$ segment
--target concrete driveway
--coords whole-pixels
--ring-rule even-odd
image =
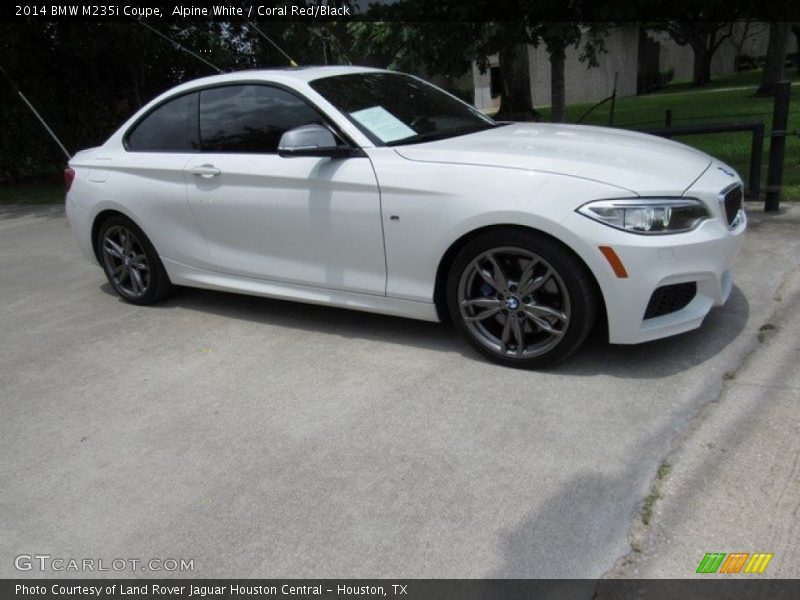
[[[596,338],[568,362],[548,372],[523,372],[488,364],[466,347],[448,326],[241,296],[187,289],[157,307],[135,308],[114,296],[100,269],[80,257],[60,208],[0,207],[0,577],[64,575],[14,569],[14,556],[40,553],[62,558],[193,558],[193,577],[600,577],[630,550],[629,535],[662,460],[680,443],[689,422],[721,394],[724,381],[758,345],[757,333],[775,309],[773,294],[800,261],[800,209],[769,219],[752,209],[750,231],[736,267],[736,286],[728,305],[711,313],[700,331],[637,347],[610,346]]]

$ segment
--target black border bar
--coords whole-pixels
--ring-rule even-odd
[[[242,0],[229,3],[244,9],[241,16],[214,14],[214,8],[220,9],[229,6],[228,0],[198,0],[183,2],[140,2],[128,0],[107,0],[92,4],[84,4],[69,0],[15,0],[0,7],[0,21],[38,20],[51,21],[75,20],[120,21],[132,18],[144,18],[153,23],[182,21],[233,21],[237,20],[311,22],[363,20],[375,21],[454,22],[511,22],[520,23],[569,21],[640,22],[669,20],[722,21],[749,19],[772,21],[800,21],[800,2],[793,0],[606,0],[505,0],[498,2],[483,0],[309,0]],[[176,7],[191,8],[191,14],[174,14]],[[159,10],[155,16],[146,9]]]
[[[786,600],[800,598],[800,579],[766,579],[711,575],[678,580],[640,579],[563,580],[549,579],[209,579],[0,579],[0,597],[4,600],[259,600],[279,598],[286,600],[376,600],[383,598],[402,600],[617,600],[748,600],[753,599]]]

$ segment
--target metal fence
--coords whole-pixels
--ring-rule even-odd
[[[677,127],[672,127],[672,111],[667,110],[665,116],[665,127],[645,130],[644,132],[669,138],[688,135],[711,134],[719,134],[737,132],[748,132],[752,133],[746,196],[752,200],[757,200],[761,192],[761,167],[763,163],[765,124],[759,121],[753,121],[725,124],[713,124]],[[791,133],[787,130],[791,89],[791,81],[782,81],[777,85],[775,95],[768,162],[767,185],[765,192],[765,211],[771,212],[779,210],[785,152],[786,137]]]

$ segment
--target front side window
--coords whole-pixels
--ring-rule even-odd
[[[127,138],[127,148],[132,151],[189,152],[199,152],[199,139],[197,123],[198,93],[190,93],[168,101],[162,104],[152,111],[132,129]]]
[[[321,115],[303,100],[293,94],[278,88],[264,85],[231,85],[202,91],[200,99],[200,132],[203,151],[234,153],[276,153],[281,136],[287,131],[296,127],[313,123],[324,123]]]
[[[334,76],[315,80],[310,83],[311,87],[350,119],[375,142],[391,146],[428,141],[461,135],[495,127],[496,123],[473,107],[456,99],[438,88],[413,77],[396,73],[368,72]]]

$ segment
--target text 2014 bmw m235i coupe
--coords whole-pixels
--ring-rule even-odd
[[[148,103],[101,146],[77,153],[66,170],[68,219],[84,255],[100,264],[118,295],[133,304],[151,304],[179,285],[224,290],[435,321],[449,317],[471,345],[493,360],[512,366],[538,366],[565,358],[583,342],[597,317],[606,316],[610,343],[635,344],[698,328],[711,307],[725,303],[732,289],[731,266],[746,226],[740,178],[730,167],[699,151],[671,141],[637,133],[598,127],[494,122],[469,105],[414,76],[353,66],[227,73],[182,84]]]

